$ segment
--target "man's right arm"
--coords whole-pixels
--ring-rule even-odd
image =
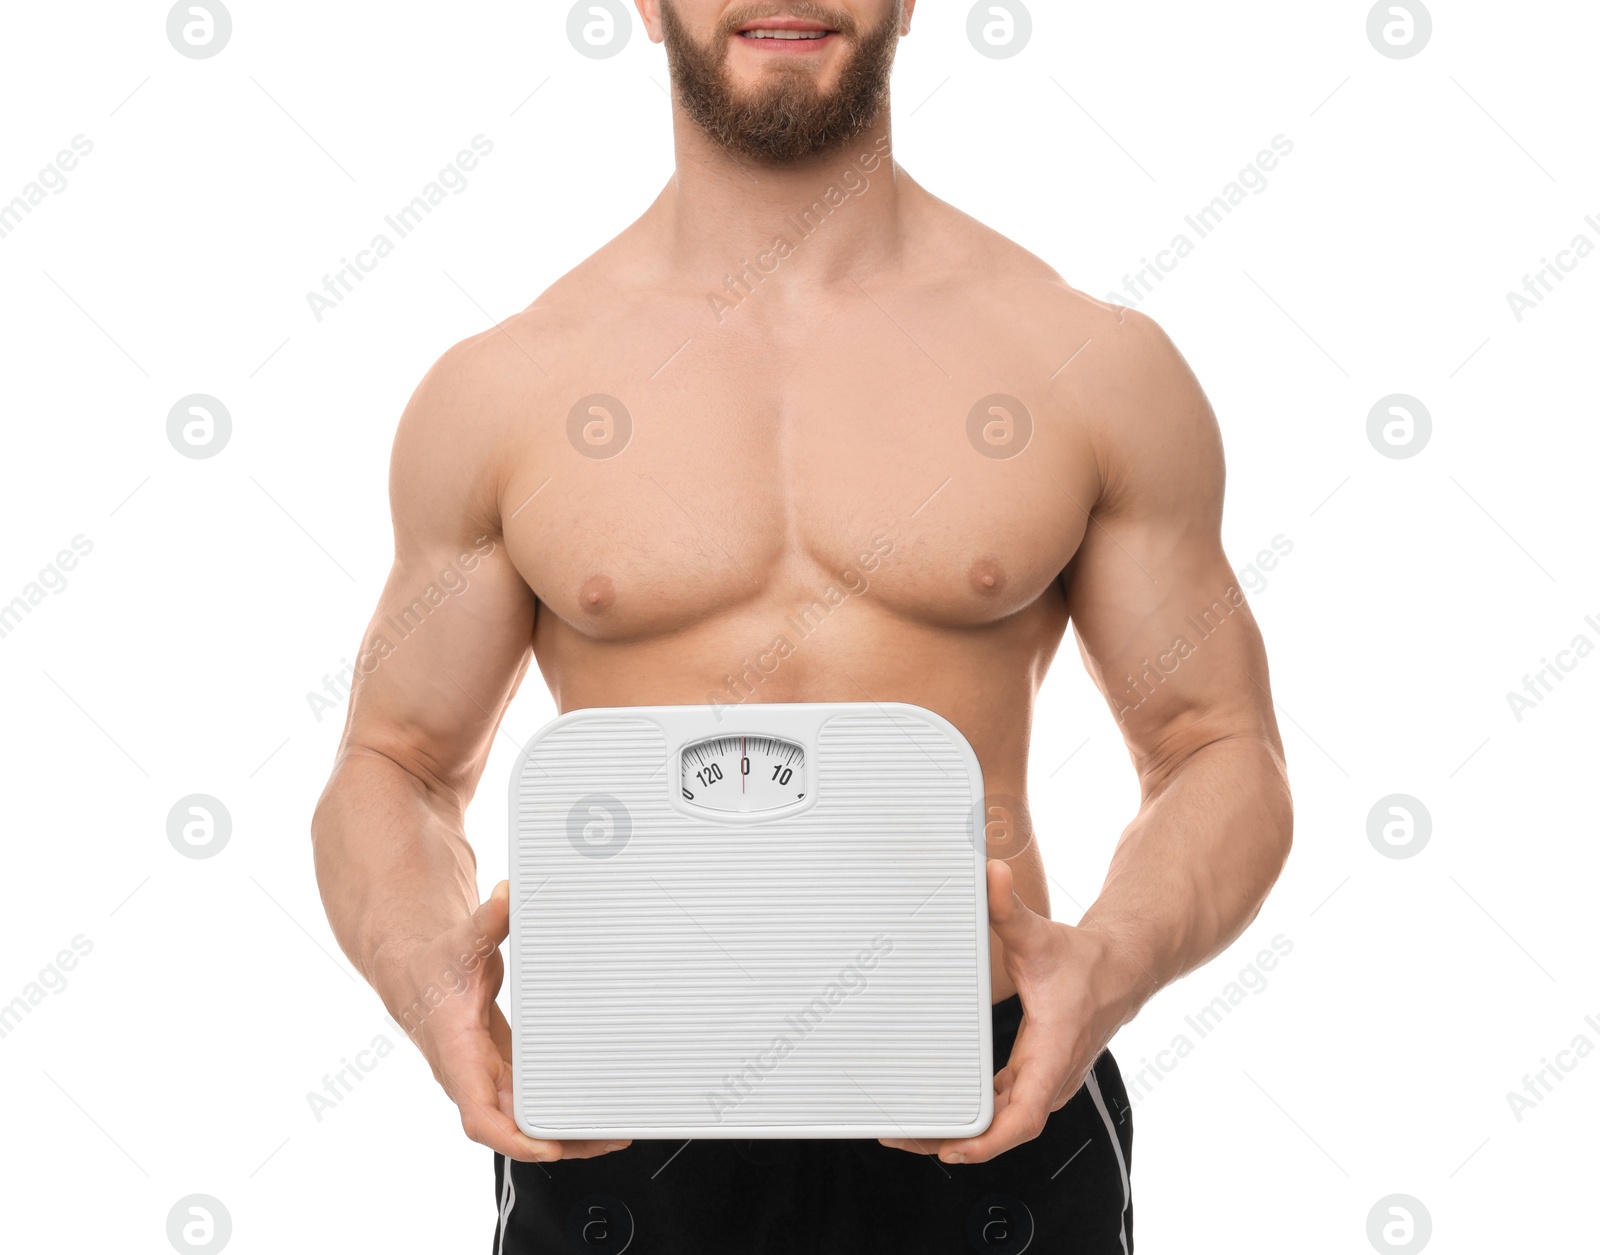
[[[315,866],[328,918],[344,951],[428,1058],[436,1077],[459,1107],[469,1137],[522,1160],[593,1154],[600,1147],[528,1139],[511,1118],[509,1027],[494,1001],[503,972],[498,946],[507,934],[508,911],[503,888],[479,903],[475,856],[465,834],[465,816],[500,721],[530,662],[536,599],[507,553],[500,530],[499,475],[504,462],[499,422],[509,382],[504,353],[484,336],[450,349],[422,381],[399,422],[389,475],[396,558],[356,661],[348,716],[332,774],[311,821]]]
[[[492,736],[530,658],[535,599],[504,551],[495,500],[492,398],[472,375],[483,350],[470,340],[447,352],[420,383],[401,418],[392,450],[389,487],[395,546],[394,562],[356,660],[348,716],[332,776],[312,822],[317,869],[331,923],[348,955],[369,980],[477,905],[474,855],[464,835],[463,812],[476,787]]]

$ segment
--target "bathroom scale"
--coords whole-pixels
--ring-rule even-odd
[[[947,719],[913,704],[869,702],[595,708],[563,714],[538,732],[517,760],[510,787],[510,1002],[516,1122],[537,1138],[805,1138],[956,1137],[981,1133],[993,1118],[993,1078],[982,774],[974,750]]]

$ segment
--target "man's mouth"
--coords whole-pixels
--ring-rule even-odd
[[[790,19],[769,19],[749,24],[735,34],[744,41],[765,44],[770,47],[792,47],[796,45],[813,45],[826,41],[839,32],[817,23]]]

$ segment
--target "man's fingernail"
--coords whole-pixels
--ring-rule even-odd
[[[623,1148],[623,1143],[614,1141],[605,1143],[603,1150],[605,1152],[612,1152]]]
[[[965,1162],[964,1156],[959,1153],[952,1152],[944,1156],[944,1162],[954,1164],[959,1164]]]

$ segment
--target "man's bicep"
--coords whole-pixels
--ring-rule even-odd
[[[486,535],[453,549],[434,549],[396,560],[364,640],[355,671],[346,747],[380,752],[434,786],[471,794],[490,740],[528,664],[535,601],[496,537]]]
[[[1158,773],[1201,745],[1228,736],[1263,735],[1275,740],[1261,636],[1220,542],[1224,469],[1215,416],[1187,365],[1153,323],[1146,320],[1131,333],[1122,378],[1138,381],[1118,391],[1109,405],[1108,495],[1093,513],[1084,541],[1065,575],[1069,608],[1084,663],[1104,695],[1140,770]]]
[[[472,362],[457,348],[429,373],[400,421],[391,464],[390,491],[395,537],[395,560],[362,643],[356,666],[345,744],[348,750],[377,752],[395,760],[431,786],[471,795],[491,738],[529,662],[536,599],[508,554],[499,526],[493,434],[480,412],[493,401],[471,386]]]

